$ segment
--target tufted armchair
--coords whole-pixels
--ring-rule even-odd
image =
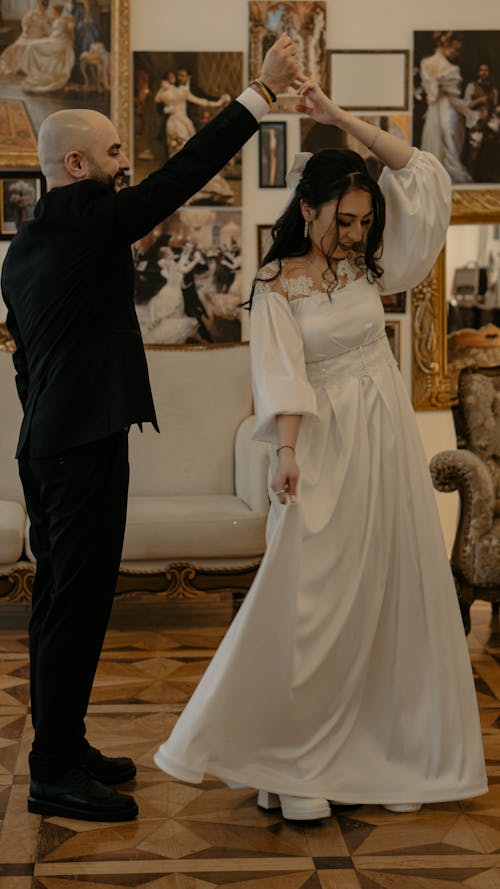
[[[461,370],[458,381],[458,405],[453,409],[458,449],[440,452],[431,459],[430,470],[434,485],[438,490],[446,492],[458,490],[460,497],[460,515],[451,560],[464,626],[467,633],[470,629],[470,606],[477,597],[492,602],[494,614],[498,614],[500,602],[500,367],[483,367],[471,366]]]

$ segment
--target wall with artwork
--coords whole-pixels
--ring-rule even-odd
[[[500,183],[500,114],[495,84],[500,85],[499,20],[493,0],[478,0],[467,7],[452,0],[420,0],[418,6],[399,5],[396,16],[393,1],[312,0],[306,3],[235,0],[182,0],[92,0],[55,3],[42,0],[2,0],[0,30],[0,87],[5,106],[0,112],[19,164],[15,171],[6,146],[0,145],[0,240],[0,260],[17,221],[31,212],[33,201],[42,186],[33,167],[33,149],[40,120],[55,108],[81,104],[108,112],[113,103],[124,142],[131,145],[132,179],[139,179],[176,151],[248,82],[274,34],[284,27],[294,30],[305,68],[327,86],[330,81],[338,103],[404,139],[439,153],[443,150],[456,188],[481,189]],[[287,198],[284,175],[296,152],[341,144],[361,152],[374,175],[380,172],[376,158],[360,144],[353,144],[334,128],[322,127],[293,113],[294,97],[283,95],[257,137],[189,203],[133,247],[137,273],[136,304],[145,341],[155,344],[201,344],[234,341],[247,335],[248,316],[237,307],[248,294],[269,229]],[[412,294],[400,293],[384,300],[387,332],[410,391],[412,387]],[[418,417],[428,455],[455,444],[450,410],[435,411],[419,410]],[[444,132],[432,106],[437,77],[447,84],[448,129]],[[437,495],[448,543],[453,537],[456,506],[454,495]],[[112,50],[110,36],[119,34],[119,13],[124,21],[127,12],[130,23],[130,52]],[[450,239],[448,262],[462,250]],[[472,259],[484,258],[484,236]],[[33,31],[27,42],[19,39],[28,25]],[[477,242],[473,232],[466,243]]]
[[[377,4],[364,0],[353,5],[351,0],[326,0],[325,44],[327,49],[335,52],[329,58],[329,66],[342,81],[343,98],[369,116],[376,115],[378,123],[409,139],[413,127],[421,145],[426,92],[419,73],[413,78],[413,61],[429,58],[428,67],[435,63],[436,44],[432,40],[432,33],[444,29],[460,29],[463,34],[462,56],[464,86],[473,83],[477,62],[483,53],[492,67],[499,64],[500,52],[491,53],[489,32],[499,28],[496,5],[489,0],[478,0],[472,5],[457,4],[451,0],[421,0],[418,5],[399,5],[396,13],[392,0],[379,0]],[[246,0],[213,0],[208,5],[186,0],[181,4],[170,3],[167,17],[163,0],[131,0],[131,49],[138,51],[160,51],[168,48],[178,51],[209,50],[213,52],[241,51],[245,64],[248,57],[248,5]],[[259,187],[269,170],[263,169],[263,155],[257,137],[243,150],[243,186],[241,291],[248,294],[257,263],[259,244],[263,246],[269,224],[275,219],[286,198],[286,190],[279,187],[280,166],[275,169],[273,187]],[[271,114],[265,119],[270,126],[277,124],[273,137],[290,164],[295,152],[320,146],[325,134],[311,132],[313,124],[292,114]],[[399,343],[400,366],[411,391],[412,333],[410,303],[411,295],[401,294],[386,306],[391,338]],[[454,446],[455,438],[450,410],[429,411],[421,409],[417,415],[428,457],[440,450]],[[488,148],[483,177],[477,161],[481,132],[480,115],[468,132],[476,132],[476,149],[472,140],[465,170],[458,166],[453,177],[456,182],[470,182],[472,188],[478,188],[483,178],[492,175]],[[437,494],[437,499],[448,545],[453,540],[456,512],[456,495]],[[408,84],[410,102],[406,99],[401,73],[408,62],[410,66]],[[448,65],[452,91],[455,60],[450,58]],[[383,105],[378,104],[382,84],[385,84]],[[328,133],[328,144],[335,144],[335,133]],[[493,76],[500,85],[500,70],[494,69]],[[498,177],[498,169],[494,165],[493,176]],[[158,24],[165,20],[164,31]]]

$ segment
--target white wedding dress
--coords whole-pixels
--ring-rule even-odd
[[[68,16],[59,16],[54,23],[50,36],[33,41],[27,46],[23,62],[26,77],[22,82],[22,87],[24,91],[32,93],[41,93],[57,91],[65,87],[70,77],[75,60],[73,41],[72,19]]]
[[[313,285],[305,261],[293,260],[267,266],[260,274],[270,280],[257,284],[251,316],[251,348],[256,415],[255,436],[270,443],[272,470],[275,465],[276,413],[303,413],[297,448],[300,477],[297,503],[281,506],[271,493],[267,550],[252,588],[171,735],[155,754],[155,764],[180,780],[197,783],[209,772],[232,786],[262,788],[276,793],[326,798],[345,803],[437,802],[476,796],[487,791],[478,712],[469,657],[428,470],[410,401],[384,332],[384,315],[378,289],[346,261],[338,265],[339,287],[330,295]],[[416,150],[406,168],[399,171],[384,170],[380,182],[386,201],[388,221],[384,238],[384,291],[395,292],[415,286],[428,272],[444,240],[450,209],[450,179],[433,156]]]
[[[462,79],[459,67],[450,63],[441,53],[437,52],[431,57],[424,58],[421,63],[420,70],[422,85],[425,91],[428,105],[424,118],[421,142],[422,149],[432,153],[441,161],[454,183],[466,183],[472,181],[472,177],[462,162],[461,157],[465,141],[466,127],[471,128],[476,124],[480,113],[469,108],[467,103],[461,97],[461,89]]]
[[[146,305],[136,305],[136,310],[144,342],[148,344],[153,344],[157,343],[171,345],[184,343],[197,332],[199,325],[197,319],[189,316],[185,313],[183,296],[181,287],[182,273],[179,268],[179,263],[171,257],[158,262],[166,283]]]

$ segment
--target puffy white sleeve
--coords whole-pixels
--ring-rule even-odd
[[[410,289],[420,283],[430,271],[444,243],[451,212],[451,179],[438,159],[430,153],[414,149],[408,164],[398,171],[385,167],[378,182],[386,202],[386,226],[384,232],[384,247],[381,262],[384,272],[381,283],[383,293],[392,293]]]
[[[253,392],[256,422],[252,438],[275,444],[277,439],[276,414],[301,414],[309,418],[317,418],[316,395],[306,376],[302,336],[279,279],[268,282],[257,282],[254,293],[250,318],[250,348]]]

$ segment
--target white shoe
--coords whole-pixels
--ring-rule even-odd
[[[423,804],[411,803],[407,803],[405,804],[384,804],[383,807],[386,810],[398,813],[407,813],[416,812],[420,810]]]
[[[281,808],[283,817],[290,820],[313,820],[332,816],[329,803],[326,799],[301,797],[281,794],[279,795],[262,790],[259,790],[257,803],[259,807],[268,810],[276,808]]]

